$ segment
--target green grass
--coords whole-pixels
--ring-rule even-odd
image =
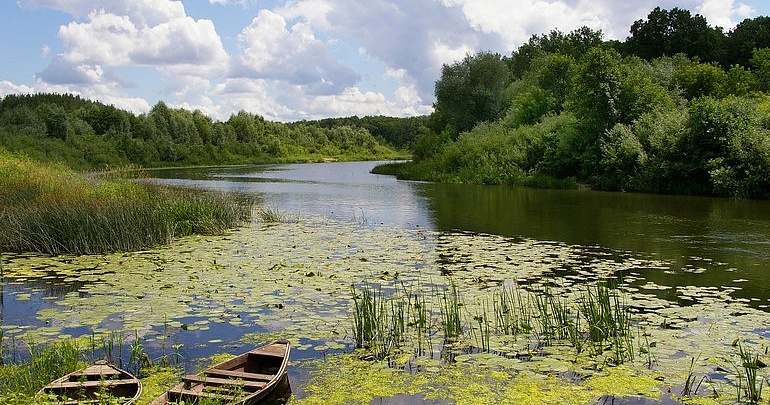
[[[174,189],[146,183],[121,179],[118,175],[108,173],[102,176],[81,174],[62,166],[51,165],[43,166],[33,161],[6,154],[0,154],[0,250],[7,252],[37,252],[49,254],[90,254],[121,251],[133,251],[168,243],[176,237],[192,234],[221,234],[247,220],[251,213],[251,203],[234,195],[186,189]]]

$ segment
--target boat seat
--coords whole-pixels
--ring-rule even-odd
[[[234,378],[238,378],[243,380],[260,381],[269,381],[273,379],[275,375],[264,374],[244,372],[238,371],[224,370],[214,369],[208,369],[204,371],[204,374],[210,376],[214,376]]]
[[[183,378],[183,381],[193,384],[203,384],[213,386],[233,386],[242,387],[245,389],[251,389],[256,390],[261,389],[267,384],[264,382],[252,381],[241,379],[208,377],[203,377],[196,375],[189,375]]]
[[[238,398],[233,396],[217,393],[198,392],[190,390],[178,388],[173,388],[168,391],[169,399],[174,399],[174,401],[178,402],[190,400],[194,401],[197,399],[203,398],[223,401],[228,402],[233,402]]]
[[[130,380],[91,380],[87,381],[72,381],[57,383],[49,388],[58,389],[82,388],[91,387],[114,387],[122,385],[131,385],[136,384],[136,381]]]

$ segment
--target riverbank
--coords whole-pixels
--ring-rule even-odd
[[[123,179],[120,170],[93,174],[79,173],[61,165],[48,165],[5,153],[0,154],[0,205],[2,209],[0,225],[0,252],[37,252],[49,254],[89,254],[120,251],[134,251],[168,243],[175,238],[191,234],[220,234],[248,220],[251,214],[251,202],[232,193],[209,193],[187,189],[177,189]]]

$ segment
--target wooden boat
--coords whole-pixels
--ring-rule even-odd
[[[99,361],[89,366],[66,375],[52,382],[41,389],[37,394],[38,398],[52,394],[56,395],[58,404],[91,404],[104,403],[103,395],[108,394],[115,398],[124,398],[123,404],[131,404],[141,396],[142,388],[141,382],[134,376],[128,372],[111,365],[104,361]],[[102,399],[98,400],[101,395]]]
[[[251,405],[259,403],[272,394],[274,390],[281,385],[287,386],[287,370],[290,351],[290,342],[282,340],[255,349],[204,370],[201,374],[185,376],[182,381],[154,400],[150,405],[162,405],[172,403],[182,403],[193,404],[205,399],[220,401],[227,404],[240,405]]]

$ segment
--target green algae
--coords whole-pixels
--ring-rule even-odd
[[[440,293],[448,284],[447,273],[460,288],[463,300],[463,317],[468,319],[480,313],[501,286],[519,286],[528,293],[539,291],[542,285],[552,285],[552,293],[574,300],[586,283],[625,273],[617,288],[625,293],[636,326],[644,332],[652,365],[640,357],[624,366],[641,378],[649,375],[648,366],[660,371],[659,384],[677,395],[688,376],[691,357],[700,357],[693,372],[726,382],[713,384],[727,402],[734,397],[736,352],[731,342],[740,337],[762,353],[770,323],[766,313],[749,307],[745,301],[733,297],[736,287],[669,286],[645,280],[636,270],[672,271],[665,262],[624,252],[610,252],[559,243],[471,234],[437,233],[384,228],[375,229],[316,218],[304,218],[296,222],[244,228],[222,237],[187,236],[171,246],[139,252],[103,255],[46,257],[33,255],[5,256],[3,271],[8,286],[35,285],[5,298],[16,301],[43,294],[47,306],[35,314],[39,325],[6,323],[1,326],[5,337],[42,343],[61,339],[68,328],[87,328],[98,335],[117,329],[136,332],[149,343],[181,333],[213,329],[226,324],[250,332],[255,328],[268,331],[242,339],[247,343],[261,343],[287,337],[296,349],[338,354],[352,343],[350,286],[370,282],[380,283],[386,295],[412,294],[423,298],[432,334],[440,327]],[[437,362],[423,365],[429,372],[405,376],[393,391],[376,391],[376,396],[418,395],[422,398],[452,398],[462,404],[464,392],[505,402],[521,391],[542,390],[553,403],[585,394],[588,399],[604,395],[622,395],[586,384],[564,384],[559,374],[575,372],[591,380],[609,372],[604,359],[576,353],[574,348],[554,342],[529,354],[538,337],[515,337],[495,332],[489,337],[489,353],[452,353],[456,369]],[[367,362],[352,370],[376,381],[404,374]],[[480,376],[470,390],[463,390],[449,378],[457,369]],[[416,343],[403,347],[394,364],[415,363]],[[312,398],[326,385],[334,382],[319,380],[298,388]],[[641,379],[613,385],[635,386],[626,396],[646,391]],[[442,351],[438,341],[424,341],[421,349],[434,354]],[[670,293],[692,303],[685,307],[665,297]],[[363,401],[375,394],[353,387]],[[233,343],[216,338],[206,345],[223,346]],[[564,385],[577,392],[562,391],[550,385]],[[313,371],[318,363],[298,364]],[[466,346],[476,344],[469,335],[464,337]],[[509,376],[503,381],[495,377],[499,371]],[[529,362],[514,358],[524,352]]]
[[[293,405],[338,404],[371,404],[375,399],[404,395],[418,397],[426,401],[445,404],[555,404],[589,404],[603,396],[627,397],[634,396],[657,398],[662,394],[662,384],[653,373],[638,376],[635,371],[624,368],[611,368],[580,383],[574,383],[559,377],[528,372],[515,373],[467,364],[450,364],[435,362],[429,370],[411,374],[389,367],[386,363],[361,360],[357,354],[337,356],[309,365],[314,370],[312,380],[304,387],[305,397],[291,401]]]

